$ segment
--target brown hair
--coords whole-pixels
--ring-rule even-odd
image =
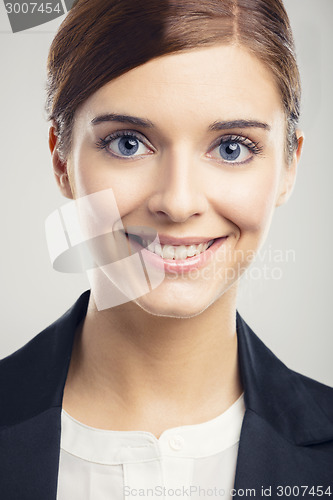
[[[48,60],[47,99],[46,108],[49,120],[55,121],[58,135],[58,153],[65,160],[70,151],[74,113],[79,105],[107,82],[156,57],[184,50],[217,44],[239,44],[255,54],[272,72],[280,92],[286,117],[287,128],[286,151],[288,161],[297,147],[296,128],[300,111],[300,78],[296,61],[294,43],[288,17],[281,0],[77,0],[61,25],[51,45]]]

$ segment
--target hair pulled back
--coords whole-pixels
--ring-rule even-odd
[[[281,0],[77,0],[61,25],[50,47],[48,62],[47,97],[46,108],[48,119],[55,122],[58,135],[58,149],[61,159],[65,160],[70,151],[74,115],[79,105],[107,82],[154,58],[176,52],[219,44],[238,44],[253,53],[271,70],[280,93],[286,118],[286,156],[289,161],[297,145],[295,130],[299,119],[301,86],[299,73],[296,60],[294,42],[287,13]]]

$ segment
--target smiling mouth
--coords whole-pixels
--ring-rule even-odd
[[[214,242],[219,238],[210,240],[206,242],[198,244],[182,245],[175,245],[155,243],[150,239],[146,239],[135,234],[127,233],[126,232],[126,236],[130,239],[140,244],[142,247],[164,259],[173,260],[185,260],[192,257],[196,256],[204,252],[213,245]]]

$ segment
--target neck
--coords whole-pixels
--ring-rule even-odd
[[[199,315],[185,319],[155,316],[148,313],[132,302],[103,311],[97,311],[91,295],[87,315],[81,329],[77,333],[65,393],[69,412],[78,419],[78,406],[72,401],[78,401],[78,395],[83,393],[93,401],[101,416],[103,407],[107,416],[125,413],[143,423],[149,421],[149,414],[167,416],[168,424],[195,423],[213,418],[224,411],[238,398],[242,391],[238,367],[237,351],[235,291],[231,289]],[[91,425],[98,421],[92,415],[92,410],[84,412]],[[139,425],[122,419],[123,425],[119,422],[113,425],[129,427]],[[103,417],[98,426],[109,426]]]

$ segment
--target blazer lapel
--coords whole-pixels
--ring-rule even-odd
[[[90,292],[86,292],[67,313],[19,350],[1,362],[0,375],[2,382],[0,389],[1,410],[0,416],[0,500],[56,500],[60,446],[62,397],[68,371],[75,331],[78,324],[85,315]]]
[[[272,428],[269,423],[252,411],[247,409],[243,424],[240,441],[234,489],[237,491],[253,490],[258,498],[264,496],[263,490],[268,491],[271,498],[277,498],[289,496],[293,497],[312,498],[317,495],[310,494],[310,490],[313,485],[316,491],[318,485],[325,489],[332,485],[332,470],[328,473],[327,461],[329,458],[326,452],[319,450],[315,453],[307,446],[299,446],[289,442]],[[294,487],[299,488],[299,494],[291,492],[288,496],[288,489]],[[240,491],[240,495],[236,495],[235,498],[245,497]],[[308,486],[308,488],[301,489],[301,486]],[[285,491],[283,495],[279,494]]]
[[[0,362],[0,377],[2,381],[0,388],[0,500],[56,500],[60,446],[62,397],[69,366],[76,327],[86,314],[90,291],[84,293],[69,311],[21,349]],[[237,328],[240,368],[244,389],[246,410],[241,433],[235,481],[235,490],[255,489],[257,496],[263,496],[260,489],[272,487],[271,498],[281,498],[274,489],[280,485],[293,486],[297,476],[297,485],[304,477],[304,485],[317,484],[318,476],[328,482],[331,478],[325,478],[321,470],[327,470],[327,454],[318,447],[315,456],[309,446],[333,439],[333,426],[304,385],[300,376],[286,368],[262,343],[237,313]],[[245,498],[241,491],[235,498]]]
[[[295,493],[291,492],[291,497],[314,498],[310,491],[311,487],[319,485],[326,489],[332,482],[332,467],[330,474],[327,462],[329,458],[326,452],[319,447],[314,454],[310,445],[319,444],[333,439],[333,425],[314,400],[302,381],[302,376],[288,369],[260,340],[237,313],[237,331],[240,368],[244,391],[246,409],[241,432],[235,480],[235,498],[244,498],[244,496],[269,496],[274,499],[288,496],[289,488],[296,487]]]

